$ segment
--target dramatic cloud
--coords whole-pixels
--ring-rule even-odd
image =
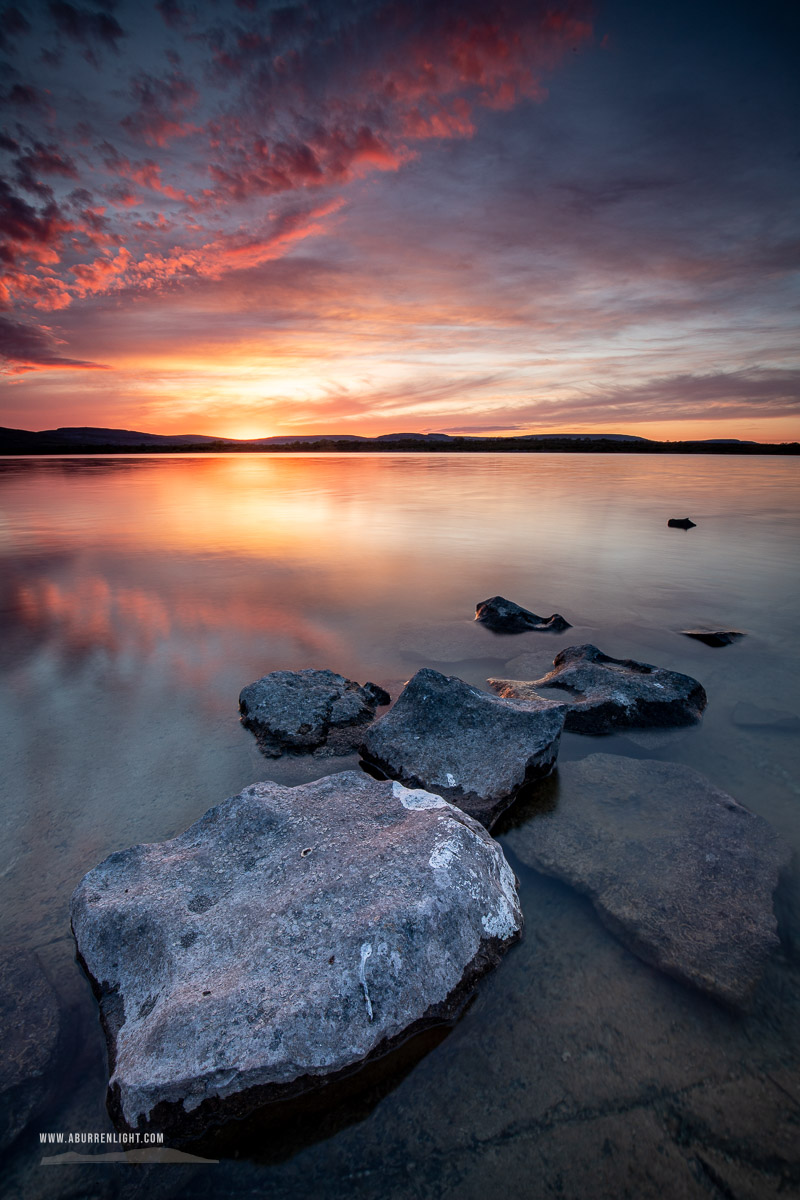
[[[11,360],[37,369],[13,384],[10,405],[63,404],[61,423],[157,422],[160,430],[215,421],[214,432],[341,429],[380,432],[394,427],[544,429],[556,423],[612,424],[741,419],[784,432],[795,417],[790,380],[796,341],[792,277],[800,263],[795,119],[799,97],[785,9],[769,0],[754,18],[720,0],[649,8],[627,0],[605,0],[592,12],[587,0],[314,0],[299,6],[276,0],[38,0],[5,9],[1,28],[8,67],[0,96],[6,117],[0,132],[0,304],[14,325]],[[78,387],[80,366],[103,360],[114,372],[88,375]]]

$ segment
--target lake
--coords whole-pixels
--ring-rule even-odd
[[[688,764],[763,817],[800,851],[800,738],[762,714],[799,713],[800,463],[793,458],[622,455],[239,454],[235,455],[1,458],[3,840],[0,846],[0,896],[5,942],[35,949],[59,999],[70,1045],[46,1105],[5,1156],[7,1194],[29,1197],[304,1197],[476,1200],[499,1186],[508,1197],[768,1197],[800,1188],[800,887],[796,863],[777,894],[782,946],[771,960],[750,1012],[742,1017],[645,965],[606,931],[586,898],[521,864],[512,851],[514,811],[496,829],[520,882],[525,936],[481,986],[462,1019],[340,1113],[306,1112],[278,1136],[244,1125],[214,1143],[217,1165],[41,1165],[40,1130],[107,1131],[105,1050],[95,1002],[75,958],[68,916],[69,895],[84,873],[116,849],[173,837],[219,801],[259,778],[294,784],[357,765],[357,759],[264,758],[238,718],[238,691],[271,670],[324,667],[398,691],[425,664],[483,687],[522,652],[545,673],[558,649],[579,643],[693,675],[710,699],[701,725],[639,736],[563,737],[560,762],[597,752]],[[560,634],[495,635],[473,622],[476,603],[498,593],[544,615],[561,612],[574,627]],[[697,625],[742,630],[745,638],[714,649],[679,633]],[[743,704],[762,713],[761,725],[740,721]],[[696,529],[668,529],[668,518],[689,516]]]

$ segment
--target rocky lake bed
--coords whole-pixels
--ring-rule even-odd
[[[369,1065],[424,1029],[455,1022],[479,982],[523,932],[516,876],[489,831],[524,798],[529,818],[509,831],[505,844],[519,861],[585,894],[608,929],[641,960],[732,1008],[746,1010],[779,943],[773,897],[792,855],[775,831],[698,772],[676,763],[595,753],[554,773],[563,730],[587,736],[696,725],[708,701],[697,679],[631,659],[616,659],[588,644],[560,649],[548,674],[535,681],[486,680],[498,696],[427,667],[416,672],[396,698],[376,683],[360,684],[324,668],[273,672],[246,686],[240,694],[241,719],[266,757],[361,754],[362,772],[341,772],[292,787],[260,782],[216,807],[178,838],[117,853],[86,875],[72,897],[72,926],[81,962],[99,1000],[110,1065],[109,1112],[122,1132],[162,1129],[177,1144],[187,1144],[255,1111],[271,1112]],[[552,627],[514,603],[498,597],[477,606],[475,620],[496,634],[545,633]]]

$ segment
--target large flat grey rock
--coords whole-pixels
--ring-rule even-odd
[[[3,1051],[0,1057],[0,1149],[6,1149],[51,1095],[55,1086],[61,1024],[57,998],[34,952],[20,946],[9,946],[0,954],[0,1027],[2,1031]]]
[[[706,692],[698,681],[689,676],[629,659],[621,660],[610,657],[591,644],[565,648],[553,660],[553,670],[540,679],[529,681],[491,678],[487,682],[501,697],[526,701],[535,706],[557,699],[566,706],[565,729],[577,733],[600,734],[628,727],[667,727],[691,724],[698,722],[707,703]]]
[[[445,676],[429,668],[422,668],[407,685],[392,709],[369,728],[362,746],[363,757],[391,777],[413,787],[422,787],[437,792],[490,828],[500,813],[512,803],[523,784],[549,774],[555,764],[564,718],[563,706],[543,703],[538,709],[526,703],[501,699],[472,686],[453,676]]]
[[[556,806],[508,833],[506,843],[524,863],[568,883],[590,897],[602,920],[636,955],[669,974],[735,1006],[746,1005],[770,954],[779,945],[772,899],[780,871],[788,862],[788,851],[768,823],[709,782],[703,775],[681,764],[597,754],[559,767]]]
[[[263,753],[270,758],[286,753],[349,754],[357,747],[362,737],[362,727],[374,718],[377,705],[389,703],[389,696],[374,684],[368,683],[363,686],[329,670],[308,669],[299,671],[275,671],[246,686],[240,693],[239,701],[242,723],[253,732]]]
[[[495,964],[522,928],[514,877],[498,845],[480,825],[438,796],[346,771],[296,788],[260,782],[218,805],[175,840],[116,852],[85,876],[72,897],[72,923],[80,955],[98,995],[109,1047],[111,1108],[119,1125],[191,1134],[230,1114],[239,1115],[258,1104],[301,1092],[379,1055],[414,1031],[456,1016],[478,976]]]

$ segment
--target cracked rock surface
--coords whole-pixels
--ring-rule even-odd
[[[255,734],[261,750],[267,757],[276,757],[284,753],[348,754],[353,752],[361,739],[363,726],[373,720],[377,706],[389,703],[389,695],[375,684],[368,683],[363,686],[329,670],[307,669],[299,671],[275,671],[248,685],[241,691],[239,701],[242,723]]]
[[[572,626],[559,614],[553,614],[549,617],[541,617],[527,610],[516,603],[501,596],[496,596],[477,604],[475,620],[494,632],[512,634],[533,631],[545,631],[560,632]]]
[[[686,725],[698,722],[707,703],[706,691],[698,681],[689,676],[640,662],[612,658],[590,644],[567,647],[553,659],[553,670],[539,680],[527,681],[491,678],[487,682],[503,698],[527,701],[534,705],[558,699],[566,708],[565,729],[576,733],[601,734],[627,727],[665,727]]]
[[[109,1048],[111,1109],[120,1128],[154,1128],[192,1136],[212,1121],[309,1088],[384,1052],[411,1032],[458,1015],[474,983],[519,935],[521,918],[513,874],[499,846],[479,824],[435,795],[346,771],[293,789],[264,781],[217,806],[174,840],[116,852],[84,877],[72,897],[72,922],[79,953],[98,995]]]
[[[425,667],[414,675],[391,710],[369,728],[361,751],[366,759],[390,776],[412,787],[422,787],[440,794],[490,828],[500,813],[512,803],[521,787],[528,782],[548,775],[556,762],[565,709],[559,704],[544,704],[538,708],[513,700],[501,699],[472,686],[454,676],[446,676]]]
[[[570,884],[589,897],[605,924],[642,960],[736,1007],[747,1004],[771,953],[779,946],[773,898],[781,869],[788,864],[788,851],[769,824],[714,786],[698,772],[679,764],[599,754],[560,767],[555,805],[507,834],[507,844],[525,864]]]

